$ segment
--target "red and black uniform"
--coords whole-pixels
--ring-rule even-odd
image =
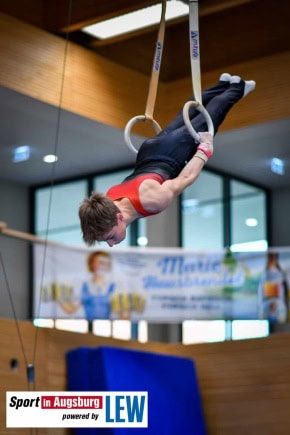
[[[156,173],[150,173],[138,176],[131,180],[125,181],[118,185],[111,187],[106,194],[109,197],[113,200],[117,200],[125,197],[129,199],[135,210],[143,216],[145,217],[153,215],[154,213],[149,212],[144,209],[141,203],[139,195],[139,189],[140,185],[144,180],[148,179],[158,181],[161,185],[164,181],[164,178]]]
[[[181,110],[173,121],[157,135],[144,141],[139,150],[137,156],[134,170],[121,184],[114,186],[108,191],[106,195],[115,200],[125,197],[129,199],[136,210],[144,216],[150,215],[147,211],[143,209],[139,196],[139,187],[144,179],[154,179],[159,176],[160,184],[165,180],[177,177],[188,161],[192,158],[196,151],[197,145],[184,124],[182,110]],[[213,87],[203,92],[202,97],[202,101],[212,120],[215,134],[229,111],[244,95],[244,80],[240,82],[231,84],[225,81],[220,81]],[[192,125],[196,132],[200,132],[207,131],[207,125],[204,116],[196,108],[192,107],[189,113]]]

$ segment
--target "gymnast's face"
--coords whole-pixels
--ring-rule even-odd
[[[122,213],[118,213],[117,216],[117,223],[109,232],[104,235],[104,241],[111,247],[115,245],[116,244],[118,244],[124,240],[126,236],[126,225],[124,221]]]

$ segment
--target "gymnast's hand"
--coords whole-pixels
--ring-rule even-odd
[[[197,133],[199,134],[201,140],[201,144],[196,148],[202,151],[204,151],[208,158],[213,154],[213,136],[211,133],[207,132],[201,132]],[[203,150],[201,145],[205,145],[205,149]],[[208,149],[209,153],[206,152]]]

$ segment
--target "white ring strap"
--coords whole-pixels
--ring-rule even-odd
[[[197,101],[202,102],[201,80],[200,57],[200,52],[199,29],[199,13],[198,0],[190,0],[189,5],[189,32],[190,54],[192,82],[194,99]]]
[[[160,133],[161,129],[160,125],[153,119],[149,119],[144,115],[139,115],[134,117],[127,123],[124,131],[124,135],[125,141],[130,150],[131,150],[135,153],[139,152],[138,151],[133,144],[131,140],[131,132],[132,128],[136,123],[141,122],[145,122],[150,123],[153,127],[156,133]]]
[[[127,145],[133,152],[137,153],[136,149],[132,143],[130,136],[132,127],[139,121],[151,123],[158,134],[161,130],[161,128],[158,123],[154,120],[154,116],[153,116],[157,92],[161,63],[163,51],[165,30],[166,1],[167,0],[162,0],[162,6],[160,23],[158,32],[156,45],[154,55],[150,81],[146,105],[145,110],[145,115],[141,115],[133,117],[127,124],[125,128],[124,134],[124,138]]]
[[[189,5],[189,26],[190,48],[191,69],[193,92],[194,101],[189,101],[184,104],[183,113],[184,122],[189,132],[195,141],[200,142],[200,137],[194,129],[190,121],[189,110],[191,106],[194,106],[204,115],[207,125],[208,130],[213,136],[214,132],[214,127],[210,116],[202,104],[201,82],[200,61],[199,31],[199,23],[198,0],[190,0]]]

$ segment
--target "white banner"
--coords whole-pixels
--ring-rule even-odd
[[[14,392],[6,392],[6,428],[87,428],[91,427],[98,428],[148,428],[148,392],[84,392]]]
[[[77,249],[65,246],[34,244],[34,318],[84,318],[89,320],[98,319],[129,319],[136,321],[144,319],[150,322],[178,322],[188,319],[269,319],[275,322],[285,322],[288,317],[288,291],[290,279],[290,249],[279,249],[267,252],[251,252],[231,253],[223,250],[216,252],[200,252],[178,249],[136,248],[100,250]]]

